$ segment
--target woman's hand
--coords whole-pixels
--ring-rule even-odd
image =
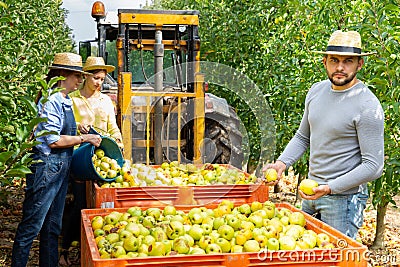
[[[82,123],[81,122],[78,126],[78,129],[81,134],[87,134],[89,131],[91,127],[90,125]]]
[[[100,135],[94,134],[83,134],[85,135],[81,135],[83,139],[82,138],[82,142],[88,142],[92,144],[97,147],[99,147],[102,141],[102,139]]]

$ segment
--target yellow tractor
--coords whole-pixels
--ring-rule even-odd
[[[207,85],[201,73],[200,64],[199,11],[190,10],[164,10],[120,9],[115,13],[106,11],[103,3],[98,1],[93,4],[92,15],[97,24],[98,38],[79,43],[79,49],[83,59],[93,54],[103,57],[107,64],[116,65],[116,70],[107,77],[103,87],[103,92],[108,93],[116,103],[117,121],[123,136],[124,156],[134,163],[159,164],[165,161],[177,161],[185,163],[215,163],[230,164],[241,169],[243,161],[242,136],[239,130],[240,121],[233,108],[229,106],[226,100],[206,92]],[[91,45],[97,42],[97,47]]]

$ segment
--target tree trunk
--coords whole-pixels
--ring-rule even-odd
[[[378,249],[384,249],[384,239],[385,221],[385,217],[388,204],[389,203],[385,201],[385,203],[379,203],[377,206],[377,214],[376,231],[375,238],[371,248],[375,250]]]

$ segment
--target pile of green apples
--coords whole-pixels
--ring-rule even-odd
[[[129,177],[132,179],[127,179],[129,175],[128,168],[127,169],[128,164],[125,164],[121,167],[116,160],[105,155],[104,149],[96,148],[92,157],[92,162],[95,170],[100,177],[104,179],[109,179],[118,180],[121,186],[126,187],[134,186],[133,177]]]
[[[100,187],[126,187],[121,183],[128,182],[134,186],[159,186],[206,185],[242,184],[253,184],[257,182],[257,178],[254,174],[248,175],[241,171],[235,168],[230,168],[217,164],[211,164],[209,163],[197,166],[193,164],[183,164],[173,160],[171,163],[165,162],[156,167],[148,166],[144,164],[132,164],[129,169],[126,165],[123,172],[129,174],[121,177],[117,177],[115,181],[111,183],[102,183]]]
[[[145,209],[136,206],[128,208],[126,212],[113,211],[105,216],[96,216],[91,219],[91,224],[97,247],[101,258],[127,258],[157,256],[250,252],[285,250],[300,250],[318,248],[329,249],[335,247],[326,233],[317,233],[310,229],[305,229],[306,221],[303,213],[282,207],[276,207],[272,201],[247,203],[235,207],[233,202],[229,200],[223,200],[216,208],[194,207],[186,212],[177,209],[171,205],[161,208],[152,207]]]

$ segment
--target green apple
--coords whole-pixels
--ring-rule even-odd
[[[260,209],[253,212],[252,213],[251,215],[255,215],[259,216],[263,219],[268,219],[268,215],[265,209],[263,208]]]
[[[119,241],[119,234],[117,233],[111,233],[106,236],[106,240],[111,244],[115,243]]]
[[[190,247],[194,246],[195,242],[195,241],[192,236],[191,236],[188,234],[184,234],[183,237],[188,240],[189,245]]]
[[[199,247],[205,250],[209,244],[214,243],[214,239],[210,236],[209,235],[206,235],[202,236],[198,242]]]
[[[101,178],[106,179],[107,177],[107,172],[102,170],[101,169],[98,173]]]
[[[204,231],[202,227],[200,225],[196,224],[192,226],[189,231],[188,234],[196,241],[200,240],[200,238],[204,235]]]
[[[265,172],[264,175],[267,182],[272,182],[277,180],[278,176],[278,174],[276,170],[272,168],[268,168]]]
[[[231,247],[231,251],[229,252],[234,253],[242,253],[243,251],[243,246],[239,245],[234,245]]]
[[[258,242],[256,240],[252,239],[250,240],[248,240],[244,243],[243,248],[244,252],[256,252],[260,251],[260,246]]]
[[[296,250],[301,250],[308,249],[310,248],[307,242],[306,242],[302,239],[301,238],[298,240],[296,240]]]
[[[183,225],[180,221],[172,221],[167,225],[166,229],[166,233],[169,239],[174,239],[185,234],[184,226]]]
[[[155,227],[151,229],[150,230],[150,234],[154,237],[156,241],[160,241],[159,242],[163,240],[168,239],[168,237],[165,232],[162,228],[158,226],[159,227]]]
[[[222,217],[216,217],[213,222],[213,228],[214,230],[218,230],[219,227],[225,224],[225,219]]]
[[[241,221],[241,229],[248,229],[252,231],[255,227],[255,226],[252,222],[248,221]]]
[[[148,236],[144,236],[144,238],[142,240],[142,244],[146,244],[148,246],[156,242],[156,241],[155,237],[151,235],[146,235]]]
[[[276,229],[277,233],[280,233],[283,229],[283,224],[280,220],[279,218],[275,217],[271,219],[270,219],[268,223],[268,225],[272,225]]]
[[[263,219],[262,217],[258,215],[252,215],[254,214],[250,215],[248,219],[249,219],[249,221],[253,223],[256,228],[259,228],[263,226]]]
[[[313,195],[316,193],[312,190],[317,187],[318,187],[318,183],[316,181],[309,179],[305,179],[301,181],[299,185],[299,188],[304,194],[309,195]]]
[[[143,218],[142,225],[145,227],[150,229],[155,227],[156,222],[154,218],[155,217],[149,216],[147,216]]]
[[[93,230],[100,229],[104,226],[104,221],[103,217],[99,216],[95,216],[91,221],[91,225]]]
[[[219,245],[221,249],[221,250],[223,253],[227,253],[230,252],[231,246],[230,242],[224,238],[221,237],[219,238],[215,241],[215,244]]]
[[[208,235],[212,232],[213,228],[214,227],[210,224],[204,224],[204,222],[201,226],[202,230],[203,228],[204,234],[204,235]]]
[[[293,212],[287,208],[281,207],[283,208],[279,208],[277,213],[276,214],[277,217],[280,218],[284,217],[285,216],[289,217],[289,215]]]
[[[160,242],[156,241],[156,242],[148,247],[148,255],[151,256],[162,256],[166,254],[166,250],[165,245],[163,242]]]
[[[249,230],[240,229],[242,230],[238,231],[237,235],[235,237],[235,243],[238,245],[243,245],[248,239],[246,234],[245,231],[251,231]]]
[[[210,171],[209,171],[203,175],[203,178],[207,181],[211,183],[215,181],[217,177],[216,176],[214,172]]]
[[[164,206],[163,213],[164,216],[169,215],[176,215],[177,211],[176,213],[176,209],[175,207],[171,205],[167,205],[165,208]]]
[[[299,238],[300,238],[304,231],[305,230],[301,229],[301,226],[297,225],[288,225],[285,232],[285,235],[290,236],[297,240]],[[300,227],[297,227],[298,226]]]
[[[206,254],[205,250],[201,248],[197,247],[191,247],[189,253],[187,253],[193,255],[200,254]]]
[[[105,155],[105,153],[103,149],[98,148],[96,149],[95,149],[94,153],[97,157],[99,159],[103,158]]]
[[[275,210],[276,206],[275,203],[271,202],[273,201],[268,200],[264,202],[263,205],[265,207],[273,207]]]
[[[118,183],[122,184],[124,181],[124,179],[122,175],[118,175],[118,177],[116,171],[111,170],[110,169],[107,173],[108,178],[115,178],[115,182]],[[111,172],[111,176],[113,176],[114,175],[113,171],[114,173],[115,171],[115,176],[113,177],[108,176],[110,175],[110,170]]]
[[[136,237],[138,237],[141,233],[141,229],[140,224],[139,224],[132,222],[127,222],[129,223],[125,226],[125,230],[130,232]]]
[[[126,251],[130,251],[134,252],[137,251],[137,250],[139,246],[139,242],[137,238],[135,236],[131,235],[127,237],[123,240],[123,246]]]
[[[150,235],[150,230],[145,227],[141,224],[139,224],[140,231],[139,236],[143,236],[144,237],[148,235]]]
[[[218,244],[212,243],[208,245],[206,249],[206,253],[209,254],[217,254],[222,253],[222,249],[221,248]]]
[[[227,224],[231,226],[235,231],[239,229],[241,225],[241,221],[234,215],[232,215],[228,218],[227,216]]]
[[[248,215],[251,213],[251,206],[249,204],[245,203],[246,204],[243,204],[238,208],[239,212],[243,214]]]
[[[297,212],[292,212],[289,216],[289,222],[290,224],[294,224],[299,225],[304,227],[306,223],[306,221],[305,217],[303,213],[299,212],[295,211]]]
[[[102,239],[97,242],[97,246],[99,249],[103,248],[107,249],[111,248],[111,245],[109,241],[105,238]]]
[[[129,221],[129,218],[132,217],[130,213],[126,212],[122,213],[122,215],[119,220],[120,221]]]
[[[275,207],[273,206],[264,206],[263,209],[266,213],[266,218],[271,219],[275,216]]]
[[[148,208],[146,211],[146,215],[149,216],[155,217],[154,218],[155,220],[159,220],[162,213],[160,209],[158,208]]]
[[[101,170],[107,173],[110,168],[110,165],[106,162],[101,162],[99,167],[100,167]]]
[[[254,237],[254,241],[255,239],[259,244],[260,248],[268,247],[267,246],[267,244],[268,238],[263,235],[258,235]]]
[[[268,239],[271,238],[276,238],[278,237],[278,233],[274,225],[271,224],[264,227],[264,234]]]
[[[165,254],[167,254],[171,252],[173,244],[173,240],[162,240],[164,241],[160,241],[164,244],[165,248]]]
[[[209,235],[211,237],[215,240],[220,237],[220,235],[217,230],[213,230]]]
[[[100,161],[105,162],[109,164],[111,163],[111,158],[110,158],[106,156],[105,156],[100,159],[102,160]]]
[[[270,250],[279,250],[280,245],[278,239],[273,237],[271,238],[269,238],[267,242],[267,249]]]
[[[222,237],[228,240],[231,240],[233,238],[235,230],[230,226],[225,224],[226,225],[223,225],[218,228],[218,232],[220,235]]]
[[[113,258],[117,258],[121,256],[122,255],[126,255],[126,253],[125,249],[121,246],[116,246],[112,248],[111,253],[111,257]]]
[[[120,231],[119,234],[119,239],[123,241],[125,239],[131,236],[133,236],[132,232],[128,231],[124,229]]]
[[[318,247],[322,247],[323,245],[323,243],[328,243],[330,242],[330,238],[327,234],[323,233],[319,233],[318,235],[317,233],[317,241],[316,239],[317,245]]]
[[[289,224],[289,217],[287,216],[284,216],[280,217],[280,220],[284,226],[290,225]]]
[[[208,215],[204,218],[203,219],[202,223],[203,225],[206,224],[210,225],[213,229],[213,223],[215,219],[215,217],[214,217],[207,212]],[[211,208],[210,211],[212,211]]]
[[[190,250],[190,248],[189,243],[187,239],[183,237],[179,237],[175,239],[174,238],[173,245],[173,250],[180,254],[187,254]]]
[[[232,210],[234,207],[234,202],[230,201],[232,200],[227,199],[223,199],[220,203],[219,206],[225,205],[227,206]]]
[[[126,256],[129,258],[134,258],[138,257],[139,253],[130,251],[131,252],[127,252]]]
[[[283,250],[294,250],[296,247],[296,241],[294,237],[292,236],[291,236],[284,235],[279,238],[280,249]]]

